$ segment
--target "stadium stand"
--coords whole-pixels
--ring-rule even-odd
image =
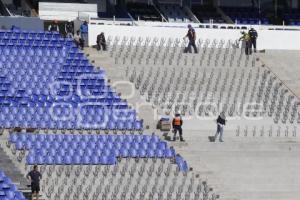
[[[135,20],[155,21],[162,21],[162,18],[160,14],[153,5],[149,4],[141,3],[136,3],[130,2],[126,5],[128,11]]]
[[[206,116],[210,113],[217,115],[217,111],[206,105],[200,105],[208,100],[214,105],[221,106],[228,117],[236,116],[243,112],[247,103],[260,104],[254,107],[258,112],[252,112],[252,116],[264,116],[268,118],[269,123],[295,124],[300,123],[300,115],[297,111],[298,103],[294,95],[289,92],[286,86],[269,71],[258,66],[254,56],[245,56],[244,52],[237,48],[234,41],[200,40],[197,41],[197,45],[200,50],[201,54],[188,55],[182,53],[187,44],[183,41],[163,38],[155,38],[151,40],[139,40],[135,45],[141,48],[133,48],[130,40],[127,45],[121,45],[110,55],[115,58],[115,63],[121,63],[125,68],[127,79],[135,84],[135,88],[139,90],[141,96],[161,109],[162,114],[169,114],[179,111],[186,115],[193,115],[192,111],[196,111],[199,116]]]
[[[130,17],[127,12],[122,6],[118,5],[112,6],[114,5],[109,5],[113,7],[109,9],[109,12],[99,12],[98,15],[100,18],[112,18],[114,17],[118,19],[130,19]]]
[[[23,196],[22,192],[18,191],[17,187],[12,182],[10,178],[6,176],[4,172],[0,170],[0,199],[3,200],[25,200],[27,199]]]
[[[6,128],[15,127],[48,128],[68,129],[75,128],[90,128],[134,130],[138,130],[142,129],[142,120],[138,120],[135,111],[129,108],[126,102],[120,99],[120,98],[105,81],[105,74],[103,70],[94,68],[85,57],[83,53],[76,48],[72,40],[61,38],[58,33],[41,32],[11,31],[0,31],[1,42],[0,46],[1,56],[1,60],[0,64],[1,70],[1,105],[0,122],[1,126]],[[80,109],[78,115],[74,117],[74,109]],[[74,89],[79,89],[77,93],[73,93]],[[53,121],[53,117],[59,119]]]
[[[176,156],[175,160],[164,158],[149,158],[149,157],[130,159],[131,158],[122,159],[118,158],[118,163],[108,163],[96,164],[91,162],[87,162],[81,165],[67,162],[60,163],[56,163],[44,161],[40,168],[43,178],[41,184],[41,189],[48,199],[103,199],[113,197],[117,199],[143,198],[147,197],[152,198],[180,199],[184,198],[195,199],[216,199],[216,195],[208,186],[206,182],[200,179],[192,173],[185,172],[185,163],[180,156]],[[133,141],[141,140],[141,142],[145,139],[151,141],[157,136],[141,136],[137,135],[131,136],[104,135],[106,136],[92,135],[75,135],[43,134],[39,134],[34,138],[45,138],[44,143],[49,138],[57,139],[60,137],[65,139],[73,137],[73,139],[78,138],[85,140],[89,138],[107,139],[107,142],[115,139],[115,142],[120,139],[129,140],[130,137]],[[26,133],[18,134],[13,134],[10,138],[18,137],[18,141],[22,140],[21,138],[27,135]],[[176,166],[174,163],[183,163],[182,168]],[[28,134],[27,139],[34,137]],[[39,149],[41,153],[44,148]],[[76,157],[77,152],[73,154]],[[83,152],[87,155],[87,151]]]
[[[193,12],[199,20],[203,23],[210,23],[210,20],[213,20],[215,24],[216,23],[225,23],[225,21],[222,17],[217,11],[217,10],[214,6],[206,5],[199,5],[195,4],[193,5],[192,6],[192,10]]]
[[[286,24],[291,25],[295,25],[300,26],[300,10],[298,9],[285,9],[283,12],[283,20],[284,20]]]
[[[214,192],[208,187],[207,183],[191,172],[185,160],[156,135],[113,135],[75,134],[82,133],[83,129],[100,129],[115,130],[142,131],[143,127],[142,120],[138,120],[136,112],[129,107],[110,87],[106,82],[104,70],[94,68],[85,57],[83,53],[75,47],[72,40],[61,38],[58,33],[25,31],[2,31],[0,32],[1,70],[1,111],[0,116],[1,127],[10,128],[17,127],[38,129],[38,134],[33,133],[13,132],[7,136],[7,147],[11,149],[12,156],[19,161],[21,167],[27,171],[33,164],[41,165],[40,171],[43,175],[41,186],[43,193],[47,199],[96,199],[114,196],[118,199],[125,199],[145,196],[171,199],[192,198],[197,199],[205,198],[216,199]],[[74,108],[79,110],[82,116],[72,119],[68,117]],[[103,123],[101,121],[101,114],[109,120]],[[80,94],[71,92],[79,88]],[[61,129],[61,134],[57,134],[57,129]],[[82,79],[75,78],[85,75]]]
[[[267,25],[270,23],[268,19],[264,14],[265,13],[259,13],[258,9],[257,8],[247,7],[222,7],[221,9],[235,22],[238,24],[257,24],[261,23],[262,24]]]
[[[251,26],[231,24],[270,24],[265,14],[249,7],[221,7],[198,5],[208,1],[195,0],[181,3],[192,3],[192,10],[203,24],[199,23],[189,9],[187,14],[181,6],[154,2],[150,5],[143,3],[128,3],[125,8],[118,3],[108,12],[98,14],[101,19],[90,18],[89,32],[93,41],[96,33],[101,30],[106,34],[107,52],[88,47],[83,51],[79,50],[71,39],[64,38],[55,32],[40,32],[17,30],[12,31],[0,30],[0,200],[23,200],[25,195],[25,175],[35,163],[42,174],[40,200],[89,200],[108,199],[215,200],[219,198],[215,190],[226,200],[239,199],[248,200],[268,198],[273,200],[286,199],[296,200],[300,195],[297,154],[299,149],[297,132],[300,122],[299,99],[284,81],[299,87],[292,81],[297,78],[296,66],[290,67],[295,76],[291,80],[287,72],[287,67],[272,57],[289,58],[279,50],[275,50],[277,54],[270,54],[270,58],[285,75],[283,80],[263,61],[263,56],[271,52],[266,36],[275,35],[284,42],[291,32],[297,33],[298,28],[286,26],[290,33],[280,26],[254,26],[259,32],[259,47],[268,46],[267,50],[246,56],[238,41],[218,39],[205,39],[205,37],[238,38],[241,29],[247,31]],[[173,135],[172,131],[155,131],[157,118],[170,120],[178,111],[184,119],[184,142],[168,141]],[[185,22],[191,23],[188,14],[196,23],[192,24],[198,34],[196,44],[199,50],[197,54],[183,53],[188,41],[181,38],[187,30]],[[228,120],[225,127],[224,142],[213,142],[216,125],[215,119],[223,110]],[[286,11],[283,19],[290,25],[299,25],[300,17],[295,9]],[[127,23],[130,26],[114,26],[118,19],[147,21]],[[145,113],[132,107],[133,103],[146,106],[149,112]],[[133,86],[130,90],[135,95],[125,100],[128,85]],[[63,1],[62,2],[97,3],[96,0]],[[295,47],[287,40],[284,48]],[[277,36],[278,27],[284,37]],[[117,81],[125,81],[125,85],[119,86]],[[166,24],[161,21],[176,22]],[[295,50],[296,58],[292,62],[298,62]],[[214,189],[209,187],[207,179]]]
[[[170,23],[171,22],[191,22],[191,21],[188,16],[180,5],[174,4],[159,4],[159,8],[160,10]]]
[[[174,149],[167,147],[167,143],[160,140],[158,136],[152,135],[84,135],[62,134],[35,134],[14,133],[10,134],[9,143],[15,145],[15,150],[28,150],[29,152],[26,158],[26,164],[29,165],[39,164],[56,165],[84,164],[86,165],[91,164],[96,165],[100,164],[105,165],[112,165],[116,164],[118,158],[173,158],[176,156],[176,162],[180,170],[187,172],[188,170],[187,163],[181,157],[176,155]]]

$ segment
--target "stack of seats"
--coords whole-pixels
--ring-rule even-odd
[[[160,15],[153,5],[141,3],[128,3],[127,6],[127,8],[132,17],[136,20],[140,20],[151,21],[162,21],[162,19]]]
[[[300,26],[300,9],[285,9],[283,15],[283,19],[285,20],[286,24],[291,25],[295,25]]]
[[[24,200],[26,199],[20,191],[18,191],[17,187],[12,182],[10,178],[5,175],[3,171],[0,170],[0,200]]]
[[[182,7],[179,6],[181,5],[175,4],[159,4],[159,7],[164,16],[166,17],[169,22],[189,22],[191,21],[184,11]]]
[[[233,21],[238,23],[239,24],[259,24],[259,22],[262,24],[267,25],[269,24],[269,20],[268,19],[264,14],[265,13],[259,13],[259,12],[257,8],[247,7],[222,7],[222,9]]]
[[[187,172],[188,168],[186,161],[179,155],[176,156],[174,149],[168,147],[166,142],[160,140],[158,136],[154,135],[99,135],[93,134],[89,135],[67,134],[43,134],[21,133],[11,133],[9,139],[9,144],[14,144],[14,150],[17,151],[25,150],[29,151],[26,158],[26,165],[32,165],[37,164],[41,165],[45,164],[50,165],[113,165],[117,163],[117,158],[163,158],[167,159],[176,158],[175,160],[180,170]]]
[[[210,20],[213,19],[214,21],[214,23],[225,23],[225,22],[222,17],[217,11],[215,7],[208,5],[192,5],[192,10],[193,12],[199,20],[203,23],[210,23]]]
[[[46,32],[10,31],[0,31],[0,126],[4,128],[21,127],[21,128],[54,129],[93,129],[134,131],[143,129],[143,121],[138,119],[135,110],[129,108],[127,102],[121,99],[119,95],[114,92],[105,79],[105,72],[101,69],[95,69],[89,62],[83,53],[76,47],[71,39],[63,39],[58,33]]]

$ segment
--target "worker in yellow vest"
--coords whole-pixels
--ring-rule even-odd
[[[251,48],[251,38],[249,34],[244,31],[241,32],[242,35],[239,40],[240,42],[241,40],[244,44],[243,46],[242,44],[242,49],[244,45],[245,50],[245,54],[248,55],[250,55],[252,53]]]
[[[183,142],[184,140],[182,136],[182,123],[183,125],[182,119],[180,115],[181,114],[176,113],[178,114],[175,114],[175,116],[172,122],[173,130],[174,134],[173,141],[176,141],[176,135],[177,131],[179,132],[180,140],[181,141]]]

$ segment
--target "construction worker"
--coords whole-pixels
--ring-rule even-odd
[[[258,35],[257,31],[253,28],[251,28],[248,32],[248,33],[250,37],[251,42],[250,47],[250,48],[252,52],[252,47],[254,48],[254,52],[256,52],[256,42]]]
[[[84,42],[84,46],[88,46],[88,22],[86,21],[84,21],[82,25],[81,23],[80,29],[81,37]]]
[[[224,127],[226,122],[226,118],[224,112],[222,112],[218,117],[216,121],[217,123],[217,130],[215,136],[214,141],[216,141],[219,134],[220,134],[219,139],[220,142],[223,142],[223,135]]]
[[[175,117],[172,122],[173,130],[174,134],[173,141],[176,141],[176,135],[177,131],[179,132],[180,140],[181,141],[183,142],[184,140],[182,136],[182,123],[183,125],[182,119],[179,113],[175,114]]]
[[[186,52],[192,53],[192,48],[191,50],[192,46],[194,50],[194,53],[198,53],[198,51],[196,45],[196,33],[193,27],[189,24],[188,27],[188,31],[185,37],[184,38],[185,40],[186,36],[189,40],[188,46],[185,48],[184,53],[188,53]]]
[[[69,21],[65,23],[65,33],[66,37],[71,38],[73,38],[74,32],[74,24],[70,19]]]
[[[48,31],[53,32],[54,31],[59,32],[59,27],[58,22],[59,21],[55,20],[48,26]]]
[[[251,42],[250,35],[247,33],[243,31],[241,33],[242,35],[240,39],[238,40],[241,41],[245,44],[243,45],[242,44],[242,49],[243,47],[244,46],[245,50],[245,54],[248,55],[252,54],[251,53],[251,50],[250,45],[251,47]]]
[[[101,49],[102,46],[102,50],[105,51],[106,51],[106,41],[105,36],[103,32],[101,32],[97,37],[97,42],[96,40],[97,46],[97,50],[100,51]]]

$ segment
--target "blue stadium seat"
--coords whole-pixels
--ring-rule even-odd
[[[169,148],[166,142],[160,140],[158,136],[154,135],[94,135],[96,134],[88,135],[56,134],[36,134],[38,135],[27,133],[10,133],[9,142],[15,145],[16,150],[24,150],[22,149],[30,150],[26,158],[26,163],[29,165],[37,164],[41,165],[45,164],[50,165],[76,165],[80,164],[84,165],[107,164],[116,163],[117,157],[124,158],[174,158],[176,153],[173,148]],[[187,170],[186,163],[181,156],[176,156],[176,162],[180,169],[181,170]]]
[[[0,199],[3,200],[25,200],[25,198],[23,195],[12,182],[4,173],[4,172],[0,170]]]
[[[127,103],[122,101],[120,97],[114,93],[110,87],[105,81],[105,74],[103,70],[95,70],[86,58],[82,52],[75,47],[72,40],[61,38],[58,33],[23,31],[16,32],[12,31],[1,31],[0,38],[1,43],[0,48],[0,71],[2,75],[0,82],[1,87],[0,94],[5,95],[0,100],[0,107],[6,117],[0,114],[0,125],[6,128],[17,127],[73,129],[71,128],[92,128],[130,130],[142,130],[143,126],[143,122],[137,118],[137,114],[128,109]],[[76,109],[80,103],[88,103],[90,102],[103,103],[101,111],[108,110],[111,112],[121,110],[131,114],[123,115],[116,115],[110,123],[104,120],[106,116],[96,115],[87,118],[88,113],[98,113],[98,107],[92,107],[82,117],[89,119],[77,124],[81,117],[67,117],[73,112],[68,110]],[[53,105],[61,102],[72,105],[69,109],[65,108],[61,111],[54,111],[56,119],[50,116]],[[78,87],[78,76],[83,76],[80,86],[83,96],[78,97],[79,94],[73,93]],[[56,81],[59,82],[57,93],[51,94],[50,84]],[[67,86],[62,84],[68,82]],[[54,94],[57,98],[52,98]],[[26,108],[18,109],[22,106]],[[93,94],[93,98],[89,97]],[[63,102],[60,98],[64,98]],[[67,118],[67,120],[59,120]]]

